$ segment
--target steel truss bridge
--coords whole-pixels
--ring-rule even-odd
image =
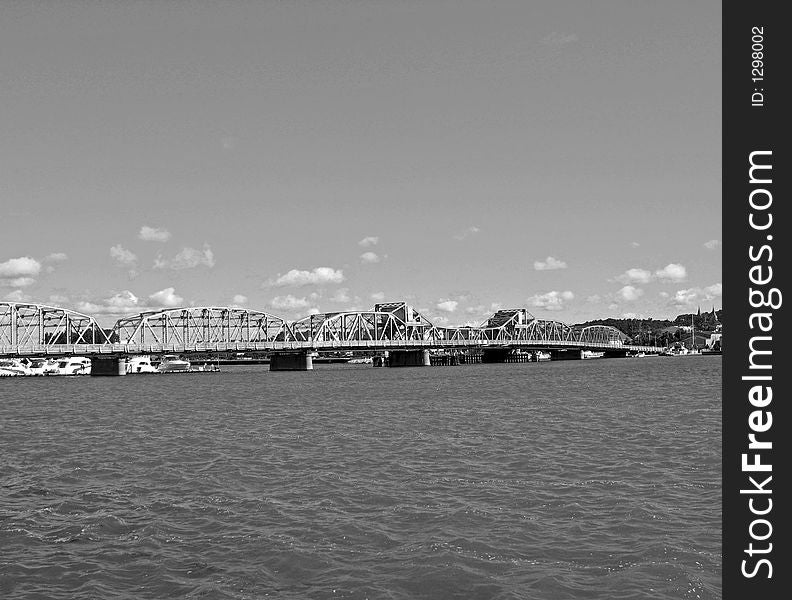
[[[372,311],[323,313],[292,321],[261,311],[228,307],[202,307],[176,308],[145,312],[120,318],[111,329],[102,328],[94,317],[63,308],[38,304],[0,302],[0,356],[69,355],[117,355],[241,351],[288,351],[311,350],[319,351],[501,348],[506,349],[581,349],[618,352],[658,350],[653,347],[630,345],[627,336],[616,328],[601,325],[574,327],[559,321],[537,319],[524,308],[497,311],[479,326],[451,327],[436,326],[406,302],[378,303]]]

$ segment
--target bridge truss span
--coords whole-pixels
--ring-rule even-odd
[[[282,318],[263,312],[239,308],[217,307],[190,307],[169,309],[157,312],[147,312],[119,319],[112,330],[115,342],[126,345],[176,347],[181,347],[185,349],[205,347],[215,344],[249,344],[254,345],[295,340],[290,325]]]
[[[47,353],[50,349],[66,345],[103,345],[111,342],[108,333],[100,327],[93,317],[72,310],[41,304],[6,302],[0,302],[0,346],[3,354],[14,354],[36,352]]]

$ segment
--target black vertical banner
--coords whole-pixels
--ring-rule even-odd
[[[792,340],[789,327],[792,290],[788,284],[792,217],[789,210],[789,180],[792,176],[786,115],[792,108],[789,91],[789,27],[782,15],[783,3],[736,1],[724,2],[723,103],[723,251],[725,324],[724,328],[723,469],[723,594],[726,599],[763,598],[788,598],[792,587],[792,567],[789,562],[791,541],[790,525],[792,474],[789,466],[792,449],[792,414],[789,382],[792,366],[787,349]]]

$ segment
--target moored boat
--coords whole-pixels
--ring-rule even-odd
[[[604,351],[581,350],[581,359],[585,360],[586,359],[590,359],[603,358],[605,355]]]
[[[190,370],[190,361],[183,359],[176,355],[163,355],[157,368],[158,372],[164,373],[165,372],[185,372]]]
[[[159,371],[152,365],[150,356],[133,356],[127,361],[126,368],[127,375],[128,374],[158,373]]]

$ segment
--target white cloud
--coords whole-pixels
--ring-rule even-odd
[[[49,297],[48,301],[53,305],[64,305],[69,303],[69,298],[66,296],[58,294],[54,294]]]
[[[453,300],[445,300],[437,303],[436,306],[437,309],[444,312],[455,312],[457,308],[459,303]]]
[[[110,248],[110,254],[119,266],[131,266],[135,264],[137,260],[137,256],[132,252],[124,248],[121,244],[118,244]]]
[[[587,297],[586,300],[588,303],[592,303],[593,304],[601,302],[602,299],[600,295],[595,294]]]
[[[349,296],[349,292],[348,288],[339,288],[330,299],[332,302],[343,303],[347,303],[351,301],[351,297]]]
[[[0,264],[0,285],[12,287],[25,287],[34,283],[41,270],[41,264],[36,260],[30,257],[24,256],[10,259]]]
[[[315,315],[320,313],[320,311],[318,308],[314,307],[313,307],[309,309],[308,308],[307,315]]]
[[[234,306],[241,306],[247,304],[248,300],[249,299],[245,296],[241,294],[238,294],[233,297],[232,302]]]
[[[385,293],[383,292],[375,292],[370,295],[371,299],[377,302],[381,302],[385,297]]]
[[[722,283],[718,283],[705,287],[704,291],[706,295],[705,299],[707,300],[722,296]]]
[[[67,254],[60,252],[56,253],[51,253],[44,259],[49,262],[62,262],[67,260],[68,258]]]
[[[105,314],[110,315],[119,315],[135,313],[141,310],[138,299],[133,293],[128,290],[124,290],[108,298],[96,302],[88,301],[82,301],[77,303],[77,311],[91,315]]]
[[[378,244],[380,238],[377,236],[367,236],[358,242],[359,245],[365,247],[373,246]]]
[[[169,287],[149,295],[149,298],[153,305],[168,308],[183,306],[184,299],[176,294],[173,287]]]
[[[720,246],[720,241],[716,239],[711,239],[702,245],[708,249],[714,249]]]
[[[368,251],[360,255],[361,262],[365,264],[371,264],[380,262],[381,260],[380,256],[373,252]]]
[[[154,228],[147,226],[142,226],[138,234],[140,240],[146,241],[167,242],[171,237],[171,233],[165,229]]]
[[[310,303],[305,297],[298,298],[290,294],[285,296],[277,296],[270,301],[270,305],[275,309],[280,310],[293,310],[304,309],[308,307]]]
[[[643,295],[644,291],[631,285],[626,285],[616,292],[617,298],[624,301],[635,301]]]
[[[551,311],[557,311],[562,310],[565,306],[565,302],[571,301],[574,297],[574,293],[568,290],[566,291],[551,291],[544,294],[538,294],[530,297],[527,301],[531,306]]]
[[[203,249],[199,250],[189,247],[185,247],[176,255],[170,259],[164,259],[160,256],[156,257],[153,267],[156,269],[164,269],[179,270],[205,266],[211,269],[215,264],[214,255],[209,245],[204,243]]]
[[[270,285],[279,286],[299,286],[323,284],[337,284],[343,282],[345,278],[341,269],[336,269],[328,267],[317,267],[310,271],[293,269],[283,275],[279,275]]]
[[[480,227],[472,226],[454,235],[454,239],[459,240],[463,240],[467,238],[480,232]]]
[[[674,296],[669,298],[669,304],[678,307],[684,307],[703,302],[709,302],[722,296],[722,283],[717,283],[704,288],[694,287],[677,291]]]
[[[665,268],[655,271],[655,276],[659,279],[664,281],[679,282],[684,281],[687,276],[686,268],[680,264],[670,263]]]
[[[628,284],[632,283],[645,284],[650,282],[652,278],[651,272],[647,270],[639,268],[631,268],[615,278],[618,281],[622,283]]]
[[[4,298],[6,301],[20,303],[28,302],[31,298],[21,290],[18,289],[8,293]]]
[[[534,261],[534,270],[552,270],[563,269],[567,268],[567,263],[561,260],[555,258],[549,255],[545,261]]]
[[[641,244],[638,242],[633,241],[632,243],[631,241],[631,246],[634,248],[640,247]]]

